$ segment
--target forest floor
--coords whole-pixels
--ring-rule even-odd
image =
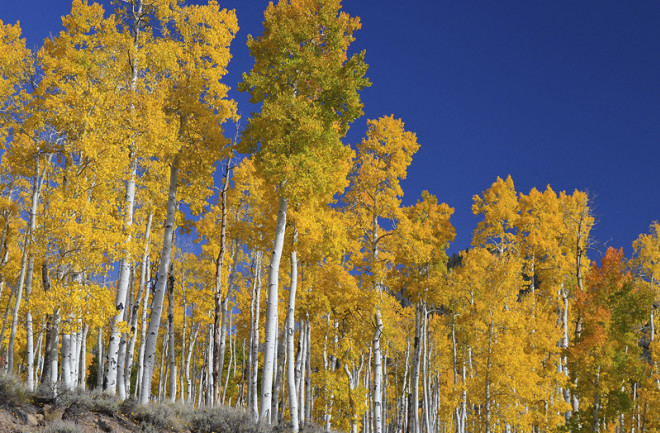
[[[221,406],[203,409],[193,409],[188,406],[174,403],[155,403],[147,405],[138,405],[133,399],[121,402],[118,398],[94,391],[77,390],[61,393],[55,397],[52,392],[45,391],[29,392],[21,385],[13,379],[0,375],[0,433],[30,433],[34,432],[53,433],[154,433],[159,432],[182,433],[283,433],[290,432],[286,425],[272,427],[259,425],[253,421],[245,410]],[[317,426],[311,425],[300,431],[304,433],[315,433],[323,431]]]

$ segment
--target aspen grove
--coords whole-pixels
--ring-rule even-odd
[[[92,1],[75,0],[59,34],[46,40],[36,53],[27,49],[19,25],[0,22],[0,137],[3,148],[0,169],[0,369],[21,379],[31,391],[41,387],[56,393],[77,387],[96,388],[124,399],[175,401],[197,407],[227,405],[243,408],[262,423],[287,425],[296,433],[312,422],[331,430],[371,433],[656,432],[660,427],[660,350],[655,323],[660,297],[660,225],[656,222],[634,242],[632,259],[612,247],[595,261],[590,232],[595,220],[588,195],[584,192],[516,191],[511,177],[499,178],[473,200],[472,212],[480,219],[469,249],[448,258],[447,249],[454,238],[451,207],[425,191],[413,206],[404,206],[402,182],[421,143],[394,114],[367,121],[366,135],[358,144],[345,142],[350,125],[363,114],[360,92],[370,85],[365,57],[356,40],[361,21],[341,9],[341,0],[280,0],[265,10],[263,34],[247,38],[254,65],[237,86],[258,106],[233,138],[228,126],[238,122],[237,105],[224,81],[238,24],[236,15],[212,0],[205,5],[188,5],[176,0],[124,0],[103,6]]]

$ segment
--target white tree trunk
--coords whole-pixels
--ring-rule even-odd
[[[122,320],[122,314],[126,306],[126,299],[131,269],[131,259],[130,246],[132,242],[131,229],[133,221],[135,202],[135,178],[137,174],[137,159],[135,153],[135,144],[131,144],[129,154],[129,178],[126,184],[126,189],[124,201],[124,220],[125,246],[122,252],[122,258],[120,264],[119,280],[117,284],[116,303],[117,312],[112,321],[108,350],[104,384],[106,392],[110,394],[115,394],[117,389],[117,368],[119,361],[119,346],[121,337],[117,326]],[[131,6],[132,21],[131,30],[133,38],[133,47],[135,52],[131,57],[131,73],[130,90],[134,93],[137,87],[138,71],[138,53],[140,49],[139,37],[143,18],[142,13],[142,0],[135,0]],[[125,388],[123,394],[120,398],[125,398]]]
[[[36,171],[32,186],[31,203],[28,225],[25,235],[24,247],[21,262],[21,268],[16,288],[16,298],[12,318],[12,322],[8,346],[7,359],[7,372],[13,372],[15,340],[19,316],[19,312],[22,299],[23,286],[26,281],[30,283],[30,287],[26,287],[26,299],[29,300],[31,287],[34,258],[30,256],[30,248],[34,231],[36,227],[36,213],[43,182],[45,168],[40,171],[39,159],[37,156],[36,165]],[[32,319],[30,314],[29,319],[29,327],[28,331],[30,341],[32,338]],[[31,340],[28,347],[28,358],[33,359],[32,346]],[[28,374],[28,381],[32,373],[30,370]]]
[[[126,388],[126,377],[128,377],[130,383],[130,369],[127,375],[126,372],[126,356],[129,333],[121,333],[117,360],[117,393],[121,401],[124,400],[129,396]],[[132,306],[133,302],[132,298],[134,294],[133,292],[134,280],[134,269],[131,265],[129,282],[124,313],[122,320],[130,324],[132,321],[131,314],[133,310]]]
[[[211,407],[214,403],[214,391],[213,363],[214,345],[214,330],[213,326],[209,327],[208,343],[208,347],[206,353],[206,364],[207,368],[206,375],[206,405]]]
[[[225,377],[225,381],[223,386],[221,404],[225,406],[225,400],[229,381],[232,364],[235,360],[234,353],[234,349],[233,342],[234,340],[231,333],[229,333],[229,337],[230,357],[227,369],[227,373]],[[233,315],[229,315],[229,325],[228,329],[232,329],[232,319]],[[228,404],[231,405],[231,403]]]
[[[97,343],[97,382],[96,386],[98,390],[103,390],[104,368],[104,362],[103,349],[104,345],[103,340],[103,328],[99,326],[98,330]]]
[[[151,394],[151,384],[153,376],[157,341],[167,278],[171,257],[175,218],[176,206],[176,199],[178,171],[178,159],[176,156],[171,164],[170,175],[170,182],[167,206],[167,214],[164,233],[163,245],[161,255],[159,277],[155,293],[154,293],[148,330],[145,344],[144,363],[139,402],[144,405],[149,401]]]
[[[414,342],[413,347],[412,373],[411,380],[411,399],[412,403],[409,407],[410,414],[409,419],[413,420],[411,431],[413,433],[419,433],[420,431],[419,413],[418,409],[419,403],[419,387],[420,369],[422,349],[422,335],[423,331],[422,310],[422,306],[420,302],[416,307],[416,313],[415,317],[416,321]]]
[[[355,369],[355,367],[352,372],[346,363],[344,365],[344,370],[346,374],[348,381],[350,395],[349,396],[349,402],[351,413],[351,417],[350,421],[351,427],[351,433],[357,433],[357,410],[356,403],[354,400],[353,392],[359,384],[361,371],[364,364],[364,359],[362,355],[360,359],[360,364],[359,368]]]
[[[189,345],[188,353],[186,358],[185,371],[185,376],[187,388],[186,400],[185,401],[190,404],[194,404],[193,397],[193,384],[191,378],[190,369],[191,361],[194,350],[196,343],[198,332],[198,328],[196,328],[191,336],[191,341]]]
[[[79,354],[80,356],[79,347],[79,335],[78,331],[77,331],[70,334],[70,355],[69,357],[71,381],[73,387],[77,387],[78,383],[78,374]]]
[[[35,387],[34,372],[34,362],[33,321],[31,311],[27,310],[26,315],[26,382],[26,386],[29,391],[33,391]],[[26,303],[29,303],[31,293],[31,289],[33,277],[34,257],[30,257],[28,267],[25,290],[26,294]]]
[[[143,302],[141,316],[141,323],[140,330],[141,328],[140,344],[138,354],[138,365],[136,385],[134,396],[137,399],[142,388],[142,379],[144,367],[144,355],[146,342],[147,322],[147,317],[149,302],[149,295],[152,287],[151,278],[151,269],[148,265],[150,260],[148,254],[147,256],[145,274],[147,283],[149,286],[145,288],[144,300]]]
[[[186,385],[184,375],[185,370],[186,346],[187,322],[187,307],[185,285],[185,270],[182,259],[181,283],[183,310],[183,322],[181,340],[180,363],[179,371],[180,369],[180,377],[179,385],[180,391],[180,401],[185,404],[186,400],[185,385]]]
[[[37,339],[36,348],[34,353],[37,355],[36,365],[35,366],[34,377],[37,378],[41,377],[41,373],[43,370],[43,360],[44,360],[42,348],[43,344],[43,338],[45,326],[45,319],[43,319],[39,327],[39,333]]]
[[[296,375],[296,388],[299,401],[298,405],[299,407],[299,424],[305,424],[305,390],[304,386],[305,368],[306,363],[305,360],[307,352],[306,348],[307,342],[306,324],[301,317],[299,325],[299,349],[295,367]]]
[[[169,400],[173,403],[176,399],[176,389],[177,383],[176,379],[177,373],[175,344],[174,321],[174,270],[172,265],[170,265],[170,269],[168,277],[168,327],[169,351],[169,355],[168,359],[169,363]]]
[[[79,362],[78,371],[78,385],[84,389],[86,388],[87,370],[87,345],[88,325],[84,324],[81,331],[80,350]]]
[[[135,302],[132,307],[130,338],[126,355],[125,368],[127,374],[125,374],[125,387],[127,394],[130,392],[130,381],[134,360],[134,353],[137,336],[137,326],[140,306],[142,305],[143,311],[142,317],[146,319],[146,305],[148,301],[148,290],[146,290],[149,250],[151,226],[153,217],[153,213],[149,213],[145,234],[145,246],[141,263],[140,280],[138,291]],[[143,352],[139,354],[144,355]]]
[[[279,204],[276,227],[275,240],[269,268],[268,283],[269,281],[268,302],[266,319],[265,342],[261,393],[262,397],[260,414],[259,418],[263,422],[270,424],[272,417],[271,410],[272,402],[273,380],[276,359],[275,358],[277,334],[278,334],[278,297],[279,267],[282,254],[286,224],[287,202],[286,198],[280,197]]]
[[[50,347],[47,347],[48,352],[47,362],[49,363],[48,368],[49,377],[46,378],[51,386],[55,388],[58,381],[58,359],[59,333],[61,320],[59,310],[56,310],[53,316],[51,328],[49,331],[51,335],[50,342]]]
[[[294,228],[294,248],[291,253],[291,281],[289,293],[288,316],[287,314],[286,332],[287,340],[286,344],[287,350],[287,378],[289,394],[290,416],[291,426],[293,433],[298,433],[299,429],[298,410],[295,376],[294,334],[295,305],[298,274],[298,270],[297,253],[295,249],[295,244],[297,233]]]
[[[423,302],[421,309],[422,317],[422,340],[423,344],[422,367],[423,403],[423,408],[425,429],[426,433],[431,431],[431,422],[429,379],[429,353],[428,328],[426,306]]]
[[[215,328],[214,335],[215,354],[214,361],[214,382],[217,379],[220,383],[214,384],[214,391],[219,390],[222,384],[222,378],[224,367],[224,361],[226,349],[226,345],[228,318],[230,314],[228,311],[228,306],[234,279],[236,275],[236,270],[239,248],[236,244],[233,247],[231,267],[227,281],[227,295],[221,300],[220,311],[221,317],[219,330]],[[216,400],[221,396],[214,394]],[[224,395],[224,391],[221,393]],[[217,400],[217,402],[222,400]]]
[[[255,262],[255,275],[253,285],[253,299],[255,304],[254,313],[252,319],[252,331],[253,329],[251,352],[251,359],[249,385],[250,393],[249,406],[253,413],[255,421],[258,417],[258,371],[259,361],[258,357],[260,334],[259,327],[260,323],[260,300],[261,286],[262,252],[257,250]]]
[[[222,275],[226,245],[227,205],[227,192],[229,187],[230,169],[230,161],[228,160],[226,166],[226,171],[223,184],[223,188],[220,193],[221,209],[221,222],[220,249],[217,257],[215,261],[216,266],[214,294],[214,345],[215,351],[213,357],[214,400],[219,401],[220,389],[222,381],[222,372],[224,364],[225,340],[226,318],[227,305],[229,294],[229,286],[226,297],[222,299]]]
[[[383,329],[383,324],[380,310],[377,310],[375,314],[376,326],[373,339],[374,378],[373,397],[374,415],[374,433],[382,433],[382,394],[383,374],[382,363],[381,340]]]
[[[309,320],[309,316],[307,313],[307,320],[305,321],[306,327],[306,367],[305,386],[306,390],[305,395],[305,416],[302,420],[301,424],[309,423],[312,419],[311,417],[313,406],[313,398],[311,382],[311,372],[312,374],[311,365],[311,324]]]
[[[161,402],[163,401],[165,392],[165,388],[164,383],[166,366],[165,361],[168,351],[168,341],[167,337],[162,339],[161,353],[160,366],[159,370],[158,391],[158,401]]]
[[[117,390],[119,355],[119,348],[121,340],[121,335],[119,331],[120,322],[125,321],[125,313],[127,301],[128,288],[130,281],[131,269],[130,260],[131,262],[130,246],[132,239],[130,231],[133,219],[133,213],[135,197],[135,188],[136,162],[131,162],[131,175],[127,183],[125,199],[126,212],[124,222],[124,230],[126,234],[124,257],[121,259],[120,266],[119,279],[117,284],[116,301],[116,313],[112,320],[110,335],[108,346],[105,376],[104,384],[106,392],[113,395],[116,394]],[[119,396],[123,399],[126,396]]]
[[[62,336],[61,354],[62,362],[62,375],[63,385],[65,390],[69,390],[73,388],[73,385],[71,375],[71,364],[70,360],[71,356],[71,335],[65,332]]]

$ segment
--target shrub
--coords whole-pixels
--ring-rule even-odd
[[[246,433],[267,433],[269,429],[256,423],[247,412],[239,409],[224,407],[216,407],[194,411],[189,419],[189,428],[194,433],[233,433],[237,432]]]
[[[68,421],[59,420],[53,422],[44,429],[44,433],[83,433],[79,426],[77,426],[74,422]]]
[[[151,431],[150,427],[154,427],[158,431],[170,431],[177,432],[181,430],[181,424],[177,417],[175,409],[171,405],[163,404],[153,403],[145,405],[134,405],[128,404],[122,410],[126,415],[130,417],[135,421],[140,424],[143,431]],[[132,407],[132,411],[129,413],[124,412],[128,408]]]
[[[28,402],[30,394],[16,378],[11,375],[4,374],[0,374],[0,406],[5,406],[10,405],[19,406]]]
[[[83,412],[93,412],[110,416],[114,416],[120,409],[120,402],[117,397],[98,391],[89,391],[82,389],[76,389],[61,393],[57,398],[57,405],[67,407],[67,411],[74,415]]]

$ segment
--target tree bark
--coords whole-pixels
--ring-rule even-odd
[[[191,362],[192,357],[195,350],[197,337],[199,329],[198,326],[192,333],[185,365],[185,376],[187,388],[186,391],[186,402],[190,404],[194,405],[193,396],[193,381],[191,378],[190,368]],[[194,371],[192,376],[194,379]]]
[[[119,348],[121,336],[118,327],[124,316],[124,312],[131,270],[131,258],[130,247],[132,240],[131,229],[133,221],[135,202],[135,189],[136,185],[135,178],[137,174],[137,159],[135,153],[135,144],[132,143],[129,150],[129,177],[126,184],[126,190],[124,200],[124,220],[123,231],[125,238],[120,267],[119,279],[117,283],[116,304],[116,313],[112,321],[108,345],[104,387],[105,391],[112,395],[116,394],[118,379],[117,368],[119,364]],[[132,21],[131,26],[134,54],[130,59],[131,75],[130,85],[131,93],[136,93],[138,74],[138,53],[140,49],[139,38],[142,19],[142,0],[135,0],[130,9]],[[120,391],[124,395],[120,395],[121,400],[125,398],[125,386],[122,382]],[[131,111],[135,108],[131,105]]]
[[[419,405],[419,388],[420,368],[422,348],[422,329],[423,325],[422,316],[422,304],[418,303],[415,310],[415,334],[413,348],[412,375],[411,376],[411,405],[409,405],[409,409],[410,413],[409,417],[412,421],[411,429],[412,433],[419,433],[420,431],[419,413],[418,409]]]
[[[168,361],[169,363],[169,400],[173,403],[176,399],[176,389],[177,383],[176,379],[177,373],[175,344],[174,321],[174,272],[173,265],[170,264],[168,279],[168,329],[169,351]]]
[[[294,335],[294,329],[295,307],[298,273],[297,253],[295,247],[297,239],[297,231],[294,226],[293,244],[294,244],[290,259],[291,263],[291,282],[289,292],[289,302],[286,328],[287,342],[287,379],[289,394],[289,409],[291,426],[293,433],[298,433],[299,429],[298,410],[295,376]]]
[[[87,345],[88,325],[84,324],[81,332],[80,351],[80,358],[78,370],[78,385],[84,389],[86,388],[87,370]]]
[[[98,330],[97,343],[97,355],[96,353],[97,359],[97,390],[103,390],[104,370],[104,365],[103,346],[104,348],[103,339],[103,329],[99,326]]]
[[[258,417],[258,371],[259,361],[258,357],[260,334],[259,328],[260,322],[260,300],[261,286],[262,252],[257,250],[255,261],[255,273],[253,285],[253,298],[255,306],[252,321],[253,334],[252,339],[251,354],[250,377],[249,381],[250,397],[249,406],[253,413],[255,421]]]
[[[26,300],[29,300],[31,287],[34,258],[30,256],[30,248],[34,231],[36,227],[36,218],[37,208],[44,178],[45,167],[40,171],[39,156],[35,161],[36,171],[32,186],[31,204],[28,224],[25,235],[24,247],[21,262],[21,268],[15,292],[16,296],[14,308],[12,316],[12,322],[8,346],[7,357],[7,371],[13,374],[14,354],[15,340],[24,283],[29,281],[30,287],[25,287],[26,293]],[[28,334],[30,341],[32,338],[32,319],[29,314],[29,327]],[[33,360],[32,346],[31,340],[28,347],[28,357]],[[28,374],[28,380],[33,379],[31,370]]]
[[[268,283],[269,281],[268,304],[266,317],[265,344],[261,393],[262,397],[260,414],[259,418],[263,422],[270,424],[272,415],[271,412],[273,384],[273,376],[276,362],[275,355],[278,330],[278,296],[279,268],[283,247],[286,223],[287,205],[287,199],[280,197],[277,218],[275,240],[269,268]]]
[[[229,292],[223,300],[222,293],[222,275],[226,245],[227,205],[227,193],[229,185],[230,169],[230,160],[228,160],[226,166],[226,171],[220,196],[221,206],[221,221],[220,250],[215,261],[216,266],[215,279],[214,302],[214,345],[215,351],[213,355],[214,400],[218,402],[220,394],[221,380],[224,359],[225,341],[224,336],[227,304]]]
[[[141,323],[140,330],[141,328],[140,344],[138,354],[138,365],[136,385],[134,396],[137,399],[142,388],[142,379],[144,368],[144,355],[146,342],[147,322],[147,317],[149,301],[149,295],[156,283],[152,283],[151,268],[149,265],[149,255],[147,255],[147,265],[145,271],[147,284],[149,285],[145,287],[144,301],[142,306],[141,319]]]
[[[178,157],[175,157],[171,165],[170,174],[170,182],[167,206],[167,215],[166,219],[160,265],[159,277],[155,293],[154,293],[151,312],[145,345],[144,364],[141,388],[139,402],[144,405],[149,401],[151,394],[151,384],[153,376],[157,341],[167,278],[171,257],[175,218],[178,169]]]
[[[148,290],[145,290],[147,282],[148,263],[151,226],[154,214],[150,211],[145,232],[145,246],[141,263],[140,280],[135,302],[132,307],[131,320],[130,324],[131,328],[130,333],[131,337],[128,346],[125,363],[128,374],[124,374],[126,382],[125,387],[127,394],[130,393],[130,380],[132,372],[134,360],[134,353],[137,336],[137,326],[140,306],[142,305],[143,311],[143,317],[146,317],[146,305],[148,301]],[[143,350],[139,353],[143,356]],[[140,359],[139,364],[142,364]]]
[[[62,336],[61,354],[62,364],[62,375],[63,385],[65,390],[69,390],[73,388],[73,384],[71,378],[71,361],[70,363],[71,354],[70,350],[71,346],[71,337],[69,333],[63,333]]]

